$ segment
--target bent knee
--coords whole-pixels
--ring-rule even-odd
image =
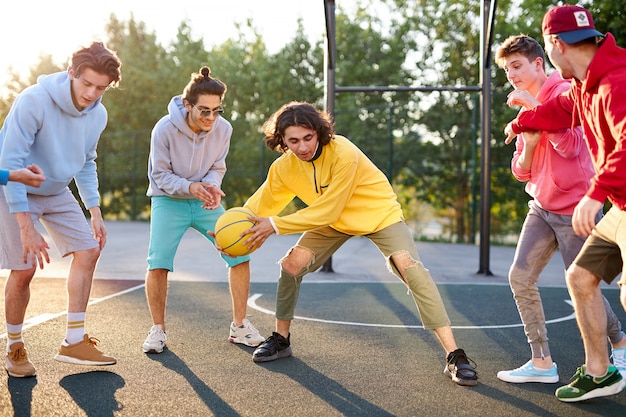
[[[572,264],[568,269],[566,275],[566,282],[569,289],[575,292],[584,292],[594,288],[598,287],[601,279],[588,270],[578,266],[576,264]]]
[[[305,269],[311,266],[314,262],[314,252],[307,248],[296,246],[291,248],[287,254],[279,263],[286,272],[292,275],[298,275]]]
[[[418,261],[412,257],[408,251],[404,250],[400,250],[391,254],[389,262],[390,262],[389,267],[393,273],[393,266],[397,271],[404,278],[406,275],[406,271],[408,268],[415,267],[418,263]]]

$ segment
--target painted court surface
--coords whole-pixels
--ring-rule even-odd
[[[107,367],[81,367],[57,362],[52,359],[65,332],[65,279],[68,261],[56,259],[34,278],[24,337],[31,358],[38,370],[37,378],[0,378],[0,416],[483,416],[626,416],[626,392],[610,397],[568,404],[557,401],[553,390],[566,383],[584,359],[582,345],[568,296],[558,253],[541,280],[552,353],[559,366],[560,384],[506,384],[495,377],[498,370],[515,368],[528,360],[529,351],[505,275],[515,250],[509,247],[490,247],[490,276],[476,274],[479,264],[478,246],[416,243],[422,259],[436,280],[455,329],[457,342],[477,364],[479,386],[460,388],[443,375],[444,353],[431,332],[422,329],[413,301],[402,284],[386,271],[383,258],[369,241],[361,238],[351,239],[333,258],[334,273],[316,272],[305,277],[292,328],[293,357],[263,364],[252,363],[252,348],[227,343],[231,309],[225,268],[213,249],[197,234],[191,231],[182,242],[171,279],[168,306],[168,349],[159,355],[145,355],[140,349],[150,324],[143,286],[149,227],[144,223],[110,223],[108,242],[99,264],[87,318],[87,332],[101,340],[100,349],[117,358],[118,364]],[[273,328],[273,315],[278,268],[275,264],[298,236],[273,237],[253,256],[248,318],[267,337]],[[616,286],[603,289],[622,322],[626,323],[626,315],[619,304],[619,293]],[[3,285],[7,271],[0,271],[0,281]],[[5,322],[2,308],[0,322]]]

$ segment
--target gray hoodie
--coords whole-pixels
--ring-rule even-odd
[[[226,171],[226,157],[229,150],[232,127],[228,121],[220,116],[215,121],[210,132],[194,133],[186,122],[187,111],[184,106],[181,96],[174,96],[168,106],[168,114],[158,121],[152,131],[148,169],[149,186],[147,192],[147,196],[164,196],[183,199],[196,199],[189,192],[189,186],[194,182],[201,182],[214,185],[221,189],[221,183]]]

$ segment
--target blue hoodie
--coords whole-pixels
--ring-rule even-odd
[[[148,169],[149,187],[147,191],[147,196],[164,196],[183,199],[196,199],[189,192],[189,186],[194,182],[201,182],[217,186],[221,189],[221,183],[226,171],[226,157],[228,153],[233,129],[230,123],[220,116],[214,121],[211,131],[195,134],[186,122],[187,111],[182,100],[181,96],[174,96],[168,106],[169,114],[160,119],[156,124],[152,132]]]
[[[81,111],[77,109],[72,100],[69,74],[66,71],[38,77],[37,84],[27,88],[19,94],[7,116],[0,132],[0,165],[5,169],[19,169],[33,163],[38,165],[45,173],[46,179],[39,188],[30,187],[17,182],[10,182],[5,188],[5,197],[11,213],[29,211],[27,193],[45,196],[59,195],[74,178],[83,202],[87,209],[99,205],[98,179],[96,169],[96,150],[99,138],[107,123],[107,113],[99,98],[87,108]]]

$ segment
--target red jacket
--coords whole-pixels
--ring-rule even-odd
[[[553,132],[542,132],[542,137],[534,151],[530,169],[523,169],[518,162],[526,143],[521,135],[517,136],[516,147],[511,163],[512,172],[516,179],[526,182],[526,192],[534,198],[536,204],[543,209],[557,214],[572,215],[575,207],[590,187],[590,180],[594,175],[594,168],[583,135],[581,126],[574,129],[567,129]],[[558,72],[554,71],[543,84],[536,97],[542,103],[569,90],[570,82],[562,79]],[[568,115],[567,120],[572,120]]]
[[[570,89],[565,93],[548,101],[532,110],[523,112],[511,126],[516,133],[532,130],[544,130],[553,131],[581,125],[592,157],[596,173],[591,182],[591,186],[586,195],[595,200],[603,202],[607,199],[621,210],[626,210],[626,50],[617,46],[614,38],[609,32],[599,48],[589,66],[584,81],[573,80]]]

